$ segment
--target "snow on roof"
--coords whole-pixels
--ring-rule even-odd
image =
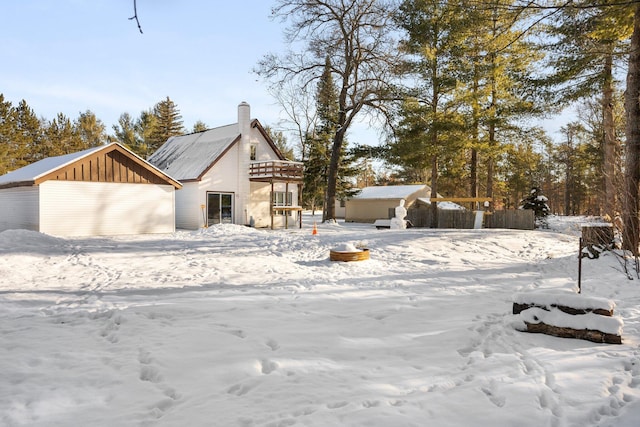
[[[237,123],[204,131],[171,138],[149,157],[148,161],[166,173],[178,180],[185,180],[196,179],[213,164],[240,135],[239,127]]]
[[[33,181],[42,176],[54,170],[72,163],[106,147],[103,145],[77,152],[60,156],[46,158],[16,170],[0,176],[0,184],[8,184]],[[117,144],[113,142],[111,145]]]
[[[354,199],[397,199],[406,198],[416,192],[428,188],[428,186],[423,184],[416,185],[405,185],[383,186],[372,186],[363,188],[360,193],[352,197]]]
[[[443,201],[445,202],[438,202],[438,208],[444,210],[464,210],[466,209],[462,206],[453,202],[447,201]],[[419,198],[417,199],[426,204],[431,204],[430,198]]]

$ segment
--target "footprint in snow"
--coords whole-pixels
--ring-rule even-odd
[[[265,345],[271,349],[273,351],[279,350],[280,346],[277,341],[273,340],[274,339],[270,339],[265,342]]]

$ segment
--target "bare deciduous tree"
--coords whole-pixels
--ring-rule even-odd
[[[355,117],[363,111],[384,111],[386,101],[392,97],[394,76],[392,70],[397,63],[398,49],[389,29],[393,28],[392,15],[394,9],[390,0],[278,0],[272,11],[272,16],[290,24],[285,34],[290,50],[284,55],[267,55],[259,62],[257,73],[277,86],[287,82],[296,82],[300,88],[315,87],[315,83],[321,76],[327,56],[331,58],[333,79],[337,87],[339,111],[331,149],[331,157],[327,182],[325,220],[335,220],[335,202],[337,179],[347,132]]]

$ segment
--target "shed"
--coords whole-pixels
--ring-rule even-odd
[[[408,208],[419,198],[428,198],[432,189],[428,185],[420,184],[416,185],[374,186],[364,188],[356,195],[346,201],[345,212],[345,222],[352,222],[373,223],[377,219],[382,219],[389,218],[390,209],[394,208],[400,204],[400,200],[405,200],[405,207]]]
[[[0,177],[0,231],[11,229],[27,229],[60,236],[115,235],[121,234],[164,233],[175,231],[175,190],[182,187],[180,183],[118,143],[113,143],[70,154],[44,159],[4,175]]]

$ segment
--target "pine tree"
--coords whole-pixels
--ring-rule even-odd
[[[266,125],[264,129],[286,160],[293,160],[295,157],[293,148],[288,145],[287,139],[283,132],[274,130]]]
[[[543,149],[548,145],[552,145],[551,141],[542,129],[535,129],[534,132],[529,132],[522,134],[520,140],[510,142],[507,144],[505,157],[503,166],[499,173],[504,176],[504,181],[506,186],[503,198],[504,208],[507,209],[518,206],[519,201],[523,199],[530,189],[531,182],[538,182],[543,183],[546,178],[546,167],[544,162]]]
[[[94,113],[89,110],[79,114],[78,119],[73,123],[82,145],[82,149],[94,147],[102,145],[107,142],[107,136],[105,132],[105,125],[96,117]]]
[[[167,140],[160,142],[158,146],[155,138],[157,138],[158,124],[158,118],[153,110],[146,110],[141,112],[139,117],[136,121],[135,125],[136,139],[138,144],[136,148],[136,153],[145,159],[152,154],[159,146],[163,144]]]
[[[437,197],[440,165],[444,152],[455,148],[448,144],[454,140],[451,136],[460,125],[458,110],[459,105],[454,98],[460,71],[459,64],[467,22],[462,5],[455,2],[443,2],[436,0],[404,0],[401,5],[397,18],[399,26],[407,33],[402,45],[409,58],[404,69],[409,73],[420,79],[419,87],[414,90],[418,94],[403,105],[403,129],[400,134],[399,144],[406,145],[399,150],[405,156],[413,157],[413,166],[430,170],[431,198]],[[432,203],[432,227],[436,226],[438,219],[437,203]]]
[[[321,201],[323,206],[323,221],[330,220],[332,216],[328,210],[329,203],[328,201],[329,193],[328,189],[331,164],[333,153],[333,139],[339,128],[339,106],[337,90],[334,83],[331,59],[327,56],[325,60],[325,65],[317,87],[317,123],[312,134],[308,136],[308,142],[309,152],[308,157],[305,161],[305,179],[303,187],[303,200],[314,209]],[[349,197],[353,192],[351,178],[358,172],[351,166],[354,158],[346,153],[347,142],[345,141],[337,159],[338,165],[334,196],[339,199]]]
[[[303,190],[303,202],[314,211],[318,206],[323,205],[323,221],[327,220],[326,202],[329,165],[331,160],[331,149],[332,139],[336,131],[338,116],[337,118],[338,105],[335,86],[333,80],[330,57],[326,57],[324,69],[317,86],[316,95],[316,108],[318,120],[312,134],[307,135],[308,156],[305,160],[305,172]]]
[[[69,118],[62,113],[58,113],[55,118],[50,121],[47,125],[44,132],[45,138],[44,144],[41,144],[42,149],[41,154],[43,158],[63,155],[82,150],[82,141],[76,129]]]
[[[153,153],[172,136],[177,136],[184,133],[182,117],[176,104],[167,96],[166,99],[159,102],[153,107],[153,115],[156,121],[146,148],[145,158]]]
[[[46,156],[43,155],[44,148],[42,148],[45,143],[44,130],[45,126],[44,119],[39,119],[25,100],[21,100],[16,108],[16,129],[14,159],[18,168],[42,159]]]
[[[143,156],[146,150],[140,150],[140,141],[136,133],[136,126],[130,114],[126,112],[121,114],[118,120],[118,124],[112,126],[114,133],[114,137],[116,141],[128,148],[138,155]]]
[[[208,128],[208,127],[203,121],[199,120],[195,122],[192,128],[192,132],[195,133],[206,131]]]
[[[16,168],[15,167],[14,147],[16,132],[16,114],[11,102],[9,101],[5,101],[4,95],[0,93],[0,176]]]
[[[620,161],[619,141],[616,137],[614,110],[614,96],[616,84],[613,72],[617,64],[623,65],[624,53],[628,48],[628,41],[633,29],[633,5],[629,3],[595,5],[590,1],[579,1],[571,3],[560,9],[560,16],[555,25],[549,27],[549,32],[556,41],[551,47],[553,55],[551,65],[556,70],[550,81],[560,88],[557,92],[557,100],[564,105],[573,101],[598,96],[601,102],[602,138],[603,157],[600,167],[601,174],[602,208],[605,214],[613,217],[619,206],[616,188],[616,166]]]
[[[541,103],[536,103],[536,92],[541,91],[536,82],[536,76],[531,71],[536,69],[535,62],[543,58],[538,46],[528,42],[522,31],[522,23],[526,21],[531,13],[518,7],[518,1],[508,0],[499,2],[480,3],[465,10],[469,15],[473,30],[467,34],[476,48],[473,59],[472,85],[477,85],[479,89],[472,91],[473,124],[480,124],[477,141],[478,154],[486,169],[486,197],[493,197],[500,157],[504,155],[508,142],[507,137],[522,126],[522,120],[542,114]]]

